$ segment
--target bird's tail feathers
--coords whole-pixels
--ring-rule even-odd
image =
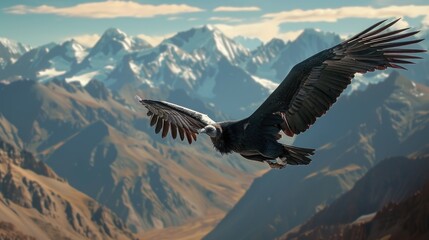
[[[288,145],[284,145],[285,151],[286,149],[285,154],[286,155],[282,156],[286,158],[286,163],[290,165],[305,165],[309,164],[312,160],[308,157],[315,154],[314,153],[315,149],[303,148]]]

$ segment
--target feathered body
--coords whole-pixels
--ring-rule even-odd
[[[245,125],[246,119],[239,121],[231,121],[221,122],[215,125],[218,131],[221,133],[214,137],[210,137],[211,140],[215,148],[222,154],[226,154],[234,152],[238,152],[242,151],[243,147],[243,139],[245,139],[243,130]]]

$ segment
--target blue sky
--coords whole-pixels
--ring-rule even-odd
[[[75,0],[19,0],[17,1],[0,1],[0,36],[19,41],[33,46],[37,46],[51,42],[60,42],[70,38],[77,38],[80,42],[90,45],[108,28],[113,27],[118,28],[130,35],[145,37],[153,43],[157,42],[177,32],[206,24],[214,25],[230,37],[241,35],[251,37],[257,37],[264,41],[277,37],[286,40],[295,38],[305,28],[316,28],[325,31],[337,32],[342,35],[350,35],[381,19],[402,17],[401,25],[419,28],[429,25],[429,3],[425,0],[404,1],[394,0],[365,0],[359,1],[317,0],[311,1],[281,0],[191,0],[183,1],[141,0],[128,1],[98,0],[87,1]]]

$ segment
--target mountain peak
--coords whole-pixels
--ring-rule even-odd
[[[205,24],[207,25],[203,25],[200,29],[207,31],[215,32],[216,31],[220,32],[220,30],[216,27],[215,26],[210,24]],[[198,29],[197,27],[196,29]]]
[[[127,37],[127,34],[120,30],[121,29],[110,27],[112,28],[108,28],[103,34],[102,37],[118,38],[118,37],[122,39]]]
[[[110,28],[105,31],[101,37],[92,49],[89,55],[92,56],[98,54],[96,53],[101,53],[105,55],[114,55],[120,52],[130,52],[132,49],[132,39],[126,34],[120,30],[116,28]]]
[[[279,46],[283,47],[285,46],[285,42],[282,40],[278,38],[274,38],[272,39],[264,45],[267,47]]]
[[[15,41],[5,38],[0,38],[0,69],[1,69],[7,65],[16,62],[17,59],[25,53],[29,51],[31,49],[30,47]]]
[[[31,47],[7,38],[4,38],[0,37],[0,48],[3,47],[8,47],[11,54],[17,54],[21,55],[31,49]]]
[[[136,50],[140,49],[144,49],[153,47],[149,42],[142,38],[139,37],[136,37],[132,38],[132,39],[134,43],[134,47]]]
[[[318,41],[322,40],[324,42],[332,45],[336,43],[341,42],[340,36],[332,32],[326,32],[319,29],[309,28],[307,28],[303,30],[303,31],[298,37],[295,41],[295,42],[306,41]]]
[[[92,49],[89,55],[90,56],[96,55],[97,53],[101,53],[105,55],[115,55],[119,53],[125,53],[132,52],[137,50],[146,49],[152,47],[149,43],[142,39],[141,38],[128,36],[127,34],[119,29],[115,28],[110,28],[105,31],[101,37]]]
[[[163,41],[163,43],[171,43],[190,53],[196,53],[196,52],[200,55],[204,52],[206,59],[210,59],[214,56],[214,59],[219,59],[219,55],[221,55],[229,60],[233,62],[240,58],[244,57],[249,55],[249,51],[244,47],[233,40],[224,35],[220,30],[215,27],[211,25],[205,25],[198,28],[193,28],[187,31],[180,32],[170,38]]]
[[[80,43],[73,39],[71,39],[62,43],[61,45],[65,50],[66,51],[65,55],[70,58],[75,59],[76,59],[77,63],[79,63],[83,60],[87,53],[87,48],[80,44]]]

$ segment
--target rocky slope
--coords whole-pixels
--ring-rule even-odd
[[[426,174],[429,170],[429,157],[419,155],[412,158],[399,157],[388,159],[383,161],[372,169],[363,177],[358,181],[352,189],[333,202],[330,206],[315,214],[309,221],[285,234],[281,239],[348,239],[352,236],[353,239],[379,239],[388,234],[400,230],[397,226],[408,225],[403,232],[410,236],[418,233],[410,229],[411,225],[419,230],[429,232],[429,228],[421,217],[429,214],[429,212],[424,212],[424,205],[409,207],[408,201],[417,201],[408,199],[422,189],[429,183],[429,176]],[[423,209],[422,214],[416,214],[415,209]],[[398,232],[391,236],[402,237]],[[413,220],[408,218],[412,216],[420,216],[420,219],[413,217]],[[408,208],[411,212],[403,212]],[[423,197],[421,192],[418,198]]]
[[[91,198],[70,186],[66,181],[59,177],[45,164],[35,159],[31,153],[20,150],[1,140],[0,141],[0,238],[5,239],[137,239],[134,235],[130,232],[122,221],[109,210],[101,205]]]
[[[425,146],[428,142],[426,137],[429,133],[428,109],[429,103],[429,88],[414,83],[397,74],[392,74],[387,80],[380,84],[371,86],[364,92],[358,92],[349,97],[344,97],[323,117],[311,128],[305,133],[298,137],[294,145],[306,147],[316,147],[317,151],[310,165],[303,167],[293,167],[287,168],[283,171],[271,171],[255,181],[243,197],[218,225],[205,239],[272,239],[300,224],[325,207],[343,193],[351,189],[356,181],[360,178],[375,164],[386,157],[409,153]],[[236,229],[247,229],[244,233]]]

